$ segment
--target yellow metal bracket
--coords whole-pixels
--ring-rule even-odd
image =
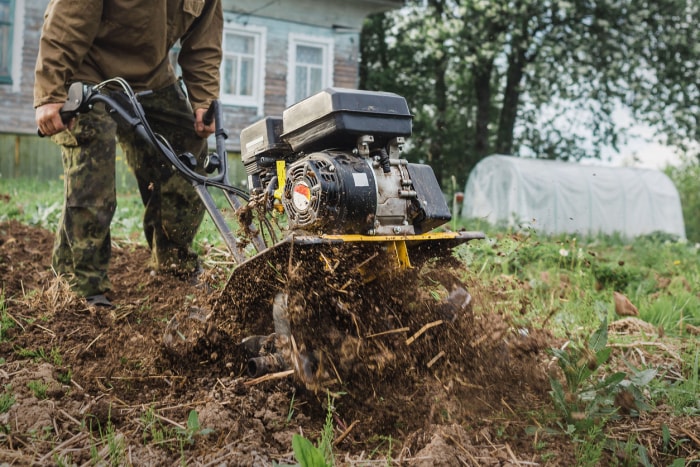
[[[389,244],[389,248],[394,254],[397,260],[398,265],[398,269],[411,269],[412,267],[410,260],[406,243],[406,241],[402,240],[395,240],[388,243]]]
[[[274,193],[274,198],[281,201],[286,181],[286,169],[284,160],[276,160],[276,169],[278,182],[278,186]]]

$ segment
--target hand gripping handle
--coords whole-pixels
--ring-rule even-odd
[[[61,108],[59,112],[62,121],[66,124],[75,117],[78,113],[89,109],[89,105],[87,99],[91,91],[89,86],[79,82],[76,82],[71,84],[68,91],[68,96],[66,101]],[[37,128],[37,134],[41,137],[46,136]]]

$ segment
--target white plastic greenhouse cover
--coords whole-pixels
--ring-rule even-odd
[[[611,234],[618,233],[629,238],[654,232],[665,232],[685,239],[685,228],[678,191],[671,180],[662,172],[650,169],[605,167],[539,159],[494,155],[482,159],[470,173],[466,186],[462,217],[484,219],[493,224],[530,225],[537,231],[545,233]]]

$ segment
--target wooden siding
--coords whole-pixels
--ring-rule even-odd
[[[302,0],[271,2],[267,0],[222,0],[225,10],[236,13],[241,18],[256,16],[283,20],[290,23],[320,26],[324,27],[341,26],[346,28],[357,29],[361,28],[363,19],[370,13],[378,12],[401,8],[404,0]]]
[[[34,70],[44,13],[48,0],[24,0],[25,11],[23,28],[24,36],[22,52],[20,56],[13,56],[12,60],[21,60],[21,73],[19,87],[19,92],[13,91],[13,85],[0,85],[0,133],[34,133],[36,130],[33,105],[33,94]]]

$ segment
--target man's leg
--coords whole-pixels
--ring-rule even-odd
[[[116,208],[115,171],[115,135],[116,125],[104,110],[103,106],[99,105],[92,111],[78,117],[74,129],[65,131],[53,136],[53,140],[61,145],[64,171],[64,206],[56,235],[52,260],[52,264],[56,272],[66,277],[75,292],[83,296],[102,294],[112,288],[107,273],[111,252],[110,224]]]
[[[143,202],[146,208],[144,216],[144,232],[152,252],[153,266],[156,270],[188,275],[196,271],[199,267],[197,255],[191,248],[193,240],[204,214],[204,206],[190,183],[174,170],[169,162],[134,134],[125,129],[119,128],[119,138],[129,163],[136,176]],[[182,90],[176,84],[140,99],[153,131],[164,136],[178,154],[186,151],[195,155],[201,164],[207,153],[207,142],[195,134],[192,110]]]

